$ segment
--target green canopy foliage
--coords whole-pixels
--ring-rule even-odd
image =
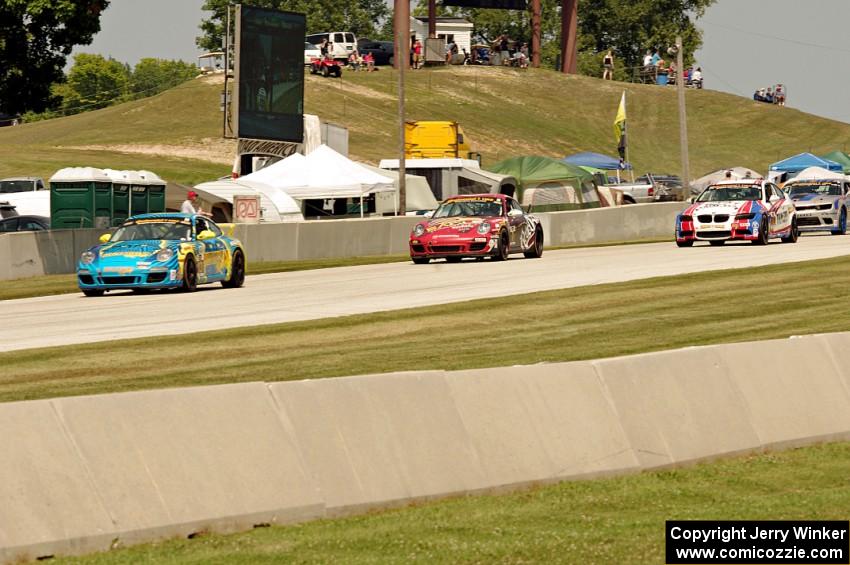
[[[329,31],[339,31],[352,32],[358,37],[374,37],[379,29],[379,25],[389,16],[390,10],[384,0],[249,0],[241,3],[247,5],[303,13],[307,16],[307,34]],[[206,0],[202,9],[213,12],[209,19],[202,20],[200,27],[202,35],[196,39],[197,45],[203,49],[214,50],[221,48],[228,5],[232,5],[231,0]]]
[[[109,0],[8,0],[0,2],[0,111],[14,115],[32,111],[40,112],[55,104],[57,99],[52,90],[52,85],[63,80],[63,70],[68,56],[75,45],[89,44],[100,28],[100,14],[109,5]]]
[[[617,68],[621,71],[614,76],[622,75],[624,67],[635,67],[641,65],[643,56],[647,50],[660,49],[665,59],[670,60],[665,50],[674,44],[676,35],[682,35],[685,64],[693,62],[693,54],[702,44],[702,34],[694,23],[715,0],[579,0],[578,5],[578,35],[579,73],[597,76],[601,74],[603,52],[613,48]],[[474,36],[485,41],[492,41],[504,32],[513,40],[531,44],[530,11],[453,8],[438,7],[438,15],[464,17],[474,24]],[[552,65],[560,52],[561,30],[561,0],[541,0],[541,54],[544,65]],[[418,15],[427,15],[428,0],[418,0],[414,13]]]

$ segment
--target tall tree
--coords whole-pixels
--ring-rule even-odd
[[[29,110],[41,112],[57,102],[57,97],[51,93],[51,85],[62,81],[66,59],[75,45],[89,44],[94,34],[100,30],[100,14],[109,5],[109,0],[5,0],[0,3],[0,113],[21,114]]]
[[[390,10],[384,0],[249,0],[241,3],[259,7],[304,13],[307,17],[307,34],[327,31],[342,31],[351,32],[360,37],[373,37],[379,29],[379,24],[389,16]],[[199,48],[211,50],[221,48],[227,9],[232,4],[232,0],[206,0],[202,9],[212,12],[211,18],[203,20],[200,25],[202,35],[195,40]]]
[[[196,65],[177,60],[167,60],[152,58],[143,58],[135,65],[130,81],[130,90],[134,95],[151,96],[195,77],[199,73]]]
[[[67,81],[60,90],[63,97],[62,107],[65,113],[74,113],[106,107],[114,103],[126,100],[129,93],[130,71],[128,66],[113,59],[105,59],[102,55],[80,53],[74,56],[74,64],[68,74]]]

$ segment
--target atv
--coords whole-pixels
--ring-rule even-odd
[[[332,75],[338,78],[342,76],[342,67],[338,61],[328,58],[312,58],[310,66],[310,70],[311,74],[321,74],[325,77]]]

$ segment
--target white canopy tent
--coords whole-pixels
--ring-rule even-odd
[[[439,203],[434,196],[426,178],[416,175],[406,174],[406,212],[422,212],[436,209]],[[372,165],[360,163],[364,167],[383,176],[390,177],[393,181],[393,194],[383,193],[376,195],[376,209],[377,213],[386,212],[398,212],[399,196],[398,186],[399,172],[381,169]]]
[[[744,167],[734,167],[726,169],[719,169],[695,180],[691,180],[691,193],[697,193],[701,192],[711,184],[726,180],[740,180],[748,178],[756,179],[764,177],[759,173],[751,169]],[[727,172],[731,174],[727,178]]]
[[[295,199],[321,199],[360,198],[362,216],[362,200],[365,195],[380,192],[394,191],[393,179],[370,170],[338,153],[326,145],[322,145],[307,155],[294,154],[257,172],[244,176],[240,180],[248,182],[260,182],[285,193]]]
[[[809,167],[803,170],[794,177],[791,181],[812,180],[839,180],[843,181],[849,179],[842,172],[830,171],[821,167],[813,166],[815,167]]]
[[[301,209],[297,202],[284,192],[261,182],[246,180],[248,176],[237,179],[222,179],[199,184],[193,188],[199,195],[201,199],[213,203],[218,199],[228,202],[232,205],[235,195],[259,195],[263,221],[274,222],[303,220]]]

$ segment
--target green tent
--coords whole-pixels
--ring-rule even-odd
[[[549,211],[600,207],[600,202],[592,174],[578,166],[571,165],[555,159],[536,156],[524,156],[505,160],[486,168],[491,172],[513,176],[518,182],[518,198],[523,207],[531,211]]]
[[[844,174],[850,174],[850,156],[844,152],[836,150],[830,153],[821,156],[821,158],[833,161],[839,163],[843,168]]]

